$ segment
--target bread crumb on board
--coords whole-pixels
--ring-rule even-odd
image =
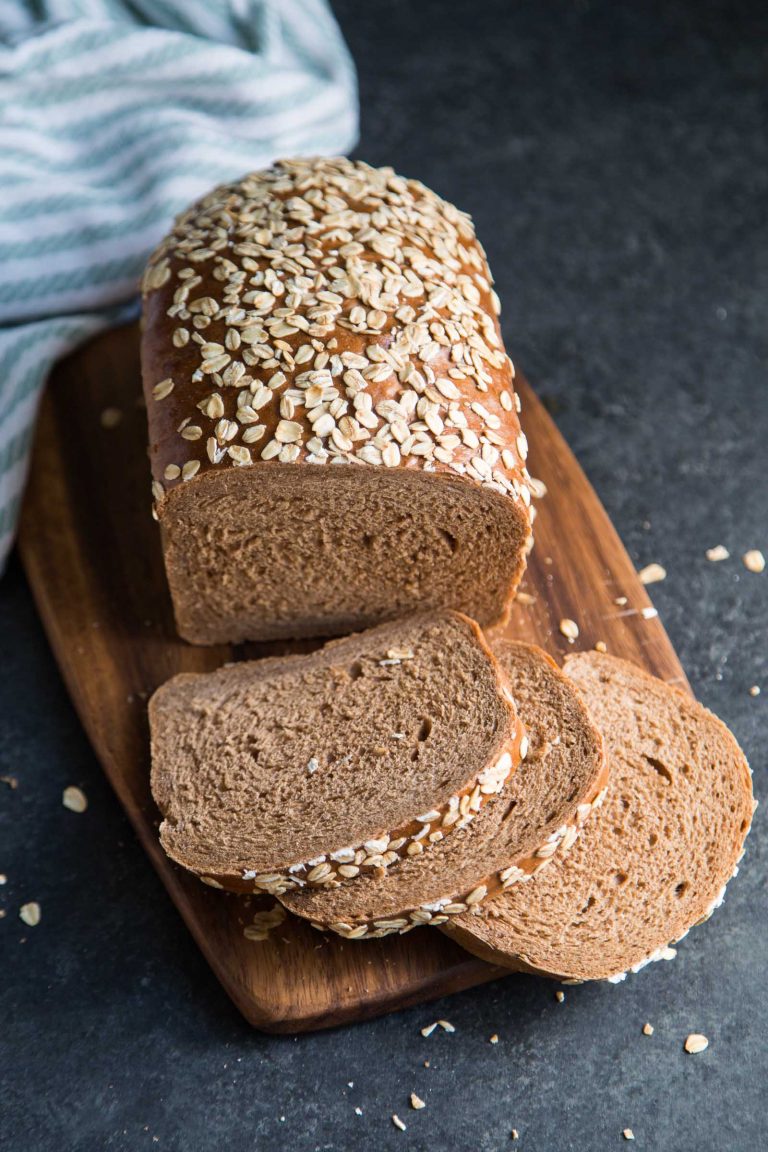
[[[103,429],[110,430],[115,428],[123,421],[123,414],[122,410],[116,407],[105,407],[100,414],[100,422]]]
[[[576,622],[569,618],[562,618],[559,624],[559,631],[572,643],[579,637],[579,628]]]
[[[639,570],[638,575],[640,582],[644,585],[662,581],[666,579],[667,573],[665,568],[661,565],[657,563],[652,563]]]
[[[706,550],[706,559],[712,562],[718,562],[726,560],[729,558],[730,554],[727,548],[721,544]]]
[[[762,573],[766,565],[765,557],[761,551],[757,549],[753,549],[746,552],[742,558],[744,566],[751,572],[756,573]]]
[[[705,1035],[696,1033],[690,1033],[687,1037],[684,1043],[684,1048],[687,1053],[692,1054],[697,1054],[706,1050],[709,1045],[708,1039]]]

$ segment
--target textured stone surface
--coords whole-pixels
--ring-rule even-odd
[[[498,280],[508,347],[546,398],[639,565],[660,561],[670,575],[651,591],[698,694],[732,726],[754,763],[757,794],[764,797],[768,694],[765,617],[768,574],[750,575],[737,558],[750,547],[768,548],[765,207],[768,166],[760,107],[765,36],[760,4],[537,4],[338,1],[336,8],[360,67],[363,110],[361,156],[417,176],[474,213]],[[365,1025],[296,1039],[259,1036],[242,1024],[175,915],[97,766],[64,692],[16,563],[0,586],[0,773],[19,778],[15,791],[0,783],[0,907],[2,1144],[14,1152],[161,1149],[171,1152],[265,1149],[522,1149],[533,1152],[621,1148],[623,1128],[633,1129],[637,1148],[692,1150],[764,1146],[768,1019],[764,811],[759,810],[744,869],[713,921],[686,939],[675,962],[656,965],[622,985],[569,988],[561,1005],[548,982],[515,978]],[[62,807],[61,792],[70,783],[83,787],[90,804],[82,815]],[[17,918],[21,903],[40,901],[43,920],[30,929]],[[708,1051],[686,1056],[682,1044],[691,1031],[709,1036]],[[421,1038],[419,1028],[446,1016],[457,1030]],[[733,559],[710,564],[703,551],[722,542]],[[419,1113],[408,1106],[411,1091],[427,1102]],[[409,1125],[404,1134],[390,1123],[394,1112]]]

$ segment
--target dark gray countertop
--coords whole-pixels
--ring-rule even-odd
[[[764,110],[766,9],[762,4],[455,2],[339,0],[334,4],[359,66],[363,112],[361,156],[419,177],[474,214],[497,277],[508,349],[546,398],[639,565],[660,560],[670,575],[652,594],[698,695],[731,725],[754,763],[756,791],[765,798],[768,689],[767,575],[748,574],[738,558],[749,548],[768,549],[765,215],[768,187]],[[683,942],[676,962],[658,964],[620,985],[571,988],[560,1005],[549,982],[515,977],[441,1002],[333,1033],[276,1039],[250,1032],[222,993],[161,888],[98,767],[68,702],[16,561],[0,586],[0,773],[18,778],[16,790],[0,785],[0,906],[0,1000],[2,1004],[0,1146],[16,1152],[159,1148],[169,1152],[268,1149],[443,1149],[601,1152],[623,1146],[622,1129],[633,1128],[636,1148],[675,1152],[756,1149],[768,1144],[764,1099],[768,1073],[766,814],[760,809],[742,873],[713,921]],[[60,806],[61,789],[74,782],[89,795],[88,813],[77,816]],[[681,1044],[691,1030],[710,1037],[708,1052],[686,1057]],[[17,917],[26,900],[40,900],[43,921],[30,930]],[[422,1039],[418,1029],[442,1015],[457,1029]],[[734,556],[723,564],[707,562],[704,549],[722,542]],[[409,1110],[411,1090],[427,1101],[423,1112]],[[404,1134],[390,1123],[395,1111],[408,1123]]]

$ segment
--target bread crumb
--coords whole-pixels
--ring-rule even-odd
[[[555,993],[555,997],[559,1004],[565,1002],[565,993],[561,990],[557,990]]]
[[[729,558],[730,554],[728,550],[722,545],[718,545],[714,547],[706,550],[706,557],[709,561],[716,562],[723,561]]]
[[[406,1131],[406,1127],[405,1123],[401,1120],[397,1114],[393,1114],[391,1118],[393,1125],[401,1131]]]
[[[641,610],[641,614],[643,618],[647,620],[654,618],[658,616],[658,612],[655,607],[649,606],[651,607],[645,607]]]
[[[40,923],[41,917],[41,908],[39,902],[28,902],[21,906],[19,913],[20,919],[26,924],[31,927],[36,926]]]
[[[84,793],[79,787],[72,785],[64,789],[62,796],[62,803],[64,807],[71,811],[78,813],[82,813],[86,811],[88,804],[87,798]]]
[[[437,1024],[445,1031],[449,1033],[454,1033],[456,1030],[454,1026],[447,1020],[442,1019],[437,1021]]]
[[[766,562],[764,556],[760,550],[754,549],[745,553],[742,558],[745,567],[751,572],[756,573],[760,573],[764,571]]]
[[[642,1030],[644,1035],[649,1036],[653,1035],[654,1031],[654,1027],[647,1021],[644,1025]]]
[[[495,1045],[499,1043],[499,1035],[494,1033],[489,1039],[489,1044]]]
[[[419,1110],[423,1109],[426,1105],[424,1100],[420,1098],[417,1094],[412,1092],[410,1095],[410,1102],[411,1108],[415,1110]]]
[[[604,641],[600,640],[595,643],[594,647],[597,652],[602,653],[607,653],[607,646]]]
[[[664,567],[657,563],[651,563],[638,571],[638,576],[642,584],[646,585],[662,581],[666,578],[667,573]]]
[[[708,1047],[709,1043],[708,1038],[702,1034],[693,1033],[688,1035],[684,1043],[684,1048],[687,1053],[692,1054],[697,1054],[704,1051]]]
[[[123,417],[123,413],[119,408],[113,407],[107,407],[100,413],[100,421],[102,428],[109,430],[118,426],[122,421]]]
[[[559,624],[559,631],[572,643],[579,637],[579,628],[574,620],[567,618],[562,618]]]
[[[753,685],[749,690],[749,694],[754,697],[759,696],[761,692],[760,685]]]
[[[428,1038],[434,1032],[437,1027],[437,1022],[435,1022],[427,1026],[426,1026],[420,1030],[423,1037]]]
[[[622,1134],[624,1139],[628,1141],[632,1141],[635,1139],[634,1135],[633,1130],[629,1128],[625,1128]]]

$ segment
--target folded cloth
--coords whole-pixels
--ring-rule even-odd
[[[16,0],[0,0],[0,569],[13,539],[39,397],[53,362],[98,331],[136,315],[138,281],[149,252],[168,229],[173,215],[216,184],[287,155],[347,152],[357,133],[356,81],[350,57],[325,0]]]

